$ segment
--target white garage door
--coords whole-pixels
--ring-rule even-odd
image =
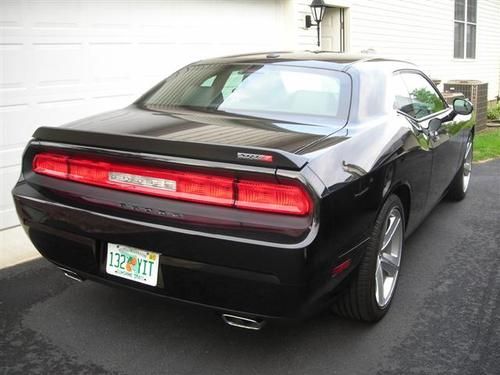
[[[251,51],[284,49],[287,35],[285,28],[285,2],[276,0],[221,1],[185,0],[181,1],[155,0],[119,1],[71,0],[45,1],[0,0],[0,7],[0,190],[0,229],[18,224],[11,200],[10,191],[19,175],[22,150],[36,127],[43,125],[54,126],[95,113],[124,106],[132,101],[143,91],[182,65],[206,57]]]

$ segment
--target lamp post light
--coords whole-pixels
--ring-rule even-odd
[[[310,3],[311,12],[316,23],[314,24],[312,23],[310,15],[306,15],[305,20],[305,27],[309,29],[312,25],[317,27],[317,42],[318,48],[320,45],[320,25],[323,19],[327,6],[323,0],[313,0],[311,4]]]

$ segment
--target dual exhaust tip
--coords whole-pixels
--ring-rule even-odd
[[[253,330],[257,331],[261,329],[265,324],[265,320],[258,320],[240,316],[229,314],[222,314],[222,318],[225,323],[230,326],[249,330]],[[59,269],[63,272],[65,276],[75,281],[79,282],[83,282],[85,280],[75,272],[65,268],[59,266]]]

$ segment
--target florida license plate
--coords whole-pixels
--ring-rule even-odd
[[[157,286],[159,261],[160,254],[153,252],[143,250],[128,246],[116,244],[108,243],[107,249],[106,268],[106,272],[111,275],[135,281],[141,283],[153,286]]]

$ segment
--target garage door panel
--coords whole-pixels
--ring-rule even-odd
[[[149,77],[153,78],[164,77],[175,68],[176,60],[172,55],[172,50],[176,49],[176,45],[172,43],[154,42],[142,42],[138,44],[138,54],[141,58],[136,61],[136,71],[144,78]]]
[[[30,26],[36,29],[75,28],[82,27],[84,16],[83,8],[84,8],[82,1],[74,0],[54,1],[52,2],[31,0],[25,2],[28,11],[25,14]]]
[[[85,90],[83,86],[79,85],[63,85],[62,83],[58,85],[54,83],[53,85],[41,86],[29,91],[33,92],[32,98],[32,102],[36,105],[37,104],[54,103],[62,103],[78,101],[85,101]]]
[[[114,81],[112,82],[127,80],[130,78],[132,70],[134,55],[130,43],[96,42],[98,43],[90,43],[89,48],[89,60],[91,76],[93,81],[99,82]]]
[[[18,28],[23,26],[24,20],[24,16],[23,7],[18,0],[2,0],[0,3],[0,29],[3,31],[9,28]]]
[[[0,150],[0,166],[2,171],[4,168],[17,166],[19,165],[19,161],[25,147],[24,142],[17,146],[13,146],[6,150]]]
[[[76,99],[74,100],[61,100],[41,102],[37,104],[36,108],[34,109],[34,113],[36,113],[36,125],[34,126],[33,131],[40,126],[58,126],[74,120],[77,115],[84,116],[88,113],[87,102],[83,99]]]
[[[136,97],[132,95],[111,95],[109,96],[95,97],[89,100],[93,109],[97,113],[107,111],[111,108],[122,108],[130,104]]]
[[[285,29],[282,0],[221,0],[217,1],[137,0],[120,1],[60,0],[43,1],[27,0],[0,0],[0,50],[2,67],[0,75],[0,173],[2,190],[0,194],[0,228],[15,224],[15,216],[10,199],[10,189],[18,177],[19,164],[24,146],[38,126],[55,126],[97,113],[127,106],[145,91],[177,69],[196,60],[210,57],[279,48],[283,48]]]
[[[83,48],[81,43],[50,43],[46,44],[34,44],[34,56],[36,75],[36,83],[40,86],[69,85],[81,84],[84,78],[83,57]]]
[[[32,111],[30,111],[28,105],[13,105],[11,106],[4,106],[0,107],[0,147],[3,149],[10,145],[16,145],[24,143],[31,135],[34,129]]]
[[[20,64],[28,60],[28,55],[25,46],[20,43],[15,44],[9,43],[10,44],[0,45],[1,63],[2,66],[0,70],[0,89],[22,88],[26,86],[27,82],[27,78],[23,69],[19,69]]]
[[[91,2],[85,2],[85,12],[87,15],[88,25],[96,31],[101,30],[117,31],[129,29],[133,25],[134,19],[141,13],[137,13],[141,7],[140,3],[135,4],[131,1],[122,1],[118,4],[113,1],[95,1]]]

